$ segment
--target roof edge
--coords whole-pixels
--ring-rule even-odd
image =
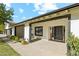
[[[79,3],[76,3],[68,6],[62,7],[64,8],[60,8],[56,10],[54,10],[50,12],[37,16],[30,19],[28,19],[18,23],[16,23],[16,25],[21,23],[33,20],[40,17],[45,16],[51,14],[52,14],[65,10],[78,6],[79,6]]]

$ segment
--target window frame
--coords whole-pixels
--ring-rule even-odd
[[[43,30],[43,26],[39,26],[35,27],[35,36],[43,36]],[[41,27],[41,31],[39,32],[39,30],[38,31],[36,30],[39,29],[40,29]],[[37,34],[37,32],[39,33],[42,32],[41,34]]]
[[[65,42],[65,26],[64,26],[56,26],[52,27],[52,37],[54,37],[54,41],[58,41]],[[60,27],[57,29],[63,28],[61,29],[63,36],[62,35],[63,39],[61,40],[55,40],[55,36],[57,31],[55,29],[57,28],[55,27]],[[59,32],[59,31],[58,30],[58,32]],[[55,31],[54,31],[54,30],[55,30]]]

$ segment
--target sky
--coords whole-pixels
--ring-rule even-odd
[[[11,17],[13,17],[13,21],[17,23],[20,22],[25,21],[23,20],[27,20],[34,17],[38,16],[42,14],[44,14],[51,11],[64,7],[70,5],[72,3],[6,3],[6,7],[7,9],[12,8],[13,8],[14,12],[14,15]]]

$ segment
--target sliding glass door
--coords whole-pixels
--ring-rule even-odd
[[[52,36],[53,36],[55,41],[63,41],[65,38],[65,27],[63,26],[56,26],[52,28]]]

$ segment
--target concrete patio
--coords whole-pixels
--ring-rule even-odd
[[[66,51],[67,51],[66,47],[66,43],[55,42],[53,41],[39,40],[39,41],[31,43],[27,45],[23,45],[19,43],[15,43],[10,41],[8,41],[8,44],[12,47],[19,53],[23,56],[66,56]]]

